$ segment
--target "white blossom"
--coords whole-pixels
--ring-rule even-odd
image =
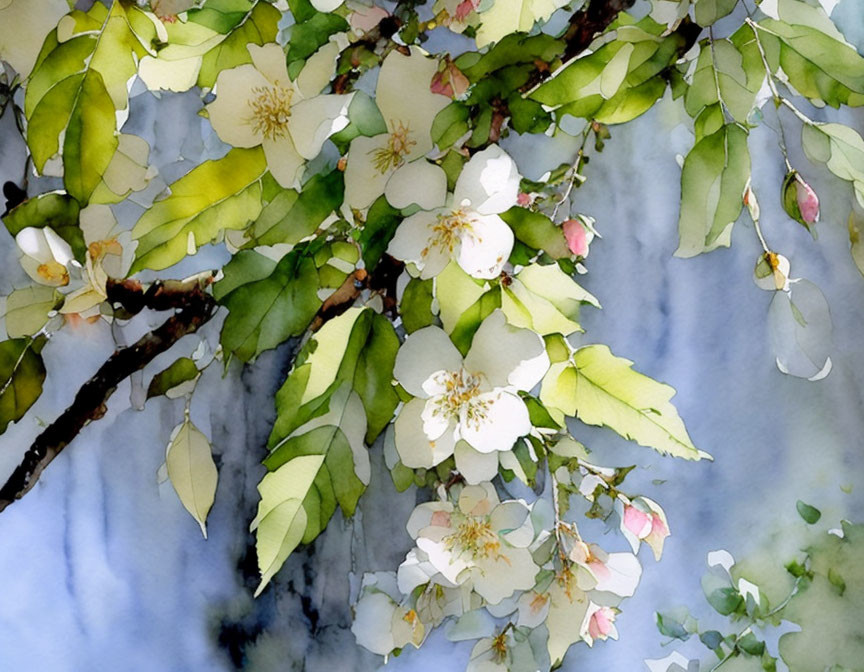
[[[532,331],[507,325],[502,311],[496,310],[485,319],[475,333],[471,348],[464,359],[444,331],[437,327],[427,327],[410,334],[397,355],[394,374],[399,383],[415,398],[404,406],[395,423],[396,449],[404,465],[413,468],[431,468],[454,454],[457,467],[469,484],[493,478],[498,469],[498,452],[511,450],[517,438],[528,433],[531,428],[528,410],[518,391],[532,389],[550,367],[542,339]]]
[[[520,178],[515,162],[500,148],[493,145],[473,156],[465,165],[456,183],[453,195],[439,207],[420,211],[406,218],[399,226],[388,248],[388,253],[396,258],[415,265],[422,278],[434,277],[444,269],[450,259],[454,259],[465,272],[476,278],[491,279],[499,275],[513,248],[514,238],[512,231],[499,215],[517,203]],[[419,182],[413,186],[418,190],[426,188],[425,183]]]

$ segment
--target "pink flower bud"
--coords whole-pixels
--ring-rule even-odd
[[[811,226],[819,220],[819,201],[817,195],[796,171],[792,170],[785,177],[782,190],[782,202],[784,209],[789,216],[800,223],[812,233]]]
[[[575,255],[583,257],[587,256],[588,252],[588,238],[586,230],[580,221],[576,219],[569,219],[561,225],[570,251]]]
[[[605,640],[612,632],[614,627],[613,624],[615,617],[615,612],[609,607],[604,606],[596,610],[590,617],[588,628],[589,635],[594,639],[600,639]]]
[[[447,58],[444,62],[444,68],[440,70],[434,75],[430,88],[431,92],[450,97],[459,97],[466,92],[470,86],[470,82],[466,76]]]
[[[522,207],[529,207],[533,201],[533,198],[531,194],[524,192],[519,192],[517,196],[517,204]]]
[[[475,10],[479,4],[479,0],[476,4],[471,0],[464,0],[455,8],[454,17],[457,21],[463,21],[468,17],[471,12]]]
[[[653,522],[652,517],[634,506],[628,505],[624,507],[624,526],[635,536],[639,539],[643,539],[649,535],[653,529]]]
[[[796,175],[797,199],[797,203],[802,217],[807,224],[812,224],[818,221],[819,217],[819,201],[817,196],[813,189],[798,175]]]

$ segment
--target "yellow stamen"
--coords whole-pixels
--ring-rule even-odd
[[[249,121],[255,133],[259,134],[270,140],[286,137],[292,97],[292,90],[279,86],[268,86],[264,87],[254,87],[252,91],[255,97],[248,101],[252,113]]]
[[[447,549],[451,551],[456,551],[459,555],[468,554],[472,559],[483,558],[492,558],[497,559],[502,557],[499,551],[501,545],[498,536],[492,531],[490,523],[479,518],[468,517],[459,525],[454,533],[445,537],[444,542]]]
[[[396,169],[404,163],[404,157],[417,142],[410,137],[410,129],[400,121],[396,122],[391,121],[391,126],[395,129],[389,136],[387,146],[372,151],[373,157],[373,165],[382,175],[391,169]]]
[[[37,272],[40,277],[53,284],[62,286],[69,284],[69,275],[67,269],[63,265],[56,261],[50,260],[38,266]]]
[[[440,415],[448,419],[464,422],[468,426],[472,425],[476,428],[483,424],[488,418],[488,413],[491,406],[491,400],[480,398],[482,381],[481,377],[468,373],[464,369],[454,372],[441,372],[435,375],[434,381],[444,388],[444,392],[430,400],[433,416]]]

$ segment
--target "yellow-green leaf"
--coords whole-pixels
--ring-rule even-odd
[[[696,449],[691,440],[684,425],[670,399],[675,393],[674,389],[633,370],[631,361],[614,356],[606,345],[592,345],[575,350],[571,361],[553,364],[546,376],[541,387],[540,399],[548,409],[556,409],[565,415],[575,416],[586,424],[609,427],[624,437],[665,454],[692,460],[711,458],[708,454]]]
[[[265,475],[258,487],[261,498],[257,515],[251,524],[250,531],[256,532],[256,546],[261,582],[255,592],[257,598],[301,540],[306,529],[307,517],[302,505],[324,461],[325,455],[306,455],[295,458],[278,469]]]
[[[200,246],[214,242],[225,229],[242,229],[261,212],[261,180],[266,170],[266,160],[260,147],[251,149],[234,149],[221,159],[206,161],[170,185],[170,195],[156,202],[136,223],[132,234],[139,242],[131,274],[146,268],[160,270],[175,264]]]
[[[11,340],[34,335],[46,324],[49,318],[48,313],[57,308],[62,301],[62,296],[52,287],[37,285],[13,291],[6,299],[5,316],[5,323],[7,334]]]
[[[32,344],[29,339],[14,339],[0,342],[0,434],[4,433],[9,422],[18,421],[40,396],[46,373],[41,356],[35,352]]]

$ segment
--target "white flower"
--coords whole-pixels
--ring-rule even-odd
[[[534,562],[529,547],[535,536],[528,506],[521,500],[500,502],[493,486],[488,482],[481,485],[466,486],[459,495],[458,507],[449,502],[431,502],[419,505],[412,513],[407,526],[409,534],[416,539],[417,547],[400,567],[397,576],[400,591],[407,594],[430,581],[449,588],[467,584],[489,604],[497,604],[517,591],[533,588],[539,568]]]
[[[427,327],[410,334],[397,354],[394,376],[414,398],[403,407],[395,423],[396,449],[404,466],[431,468],[455,453],[456,467],[470,484],[493,478],[498,468],[498,452],[511,450],[516,439],[530,432],[531,425],[526,405],[518,395],[518,390],[530,390],[543,376],[550,365],[542,340],[535,332],[507,325],[502,311],[496,310],[486,318],[475,333],[471,348],[464,359],[444,331],[437,327]]]
[[[417,47],[413,47],[409,57],[393,50],[384,60],[380,70],[376,92],[376,102],[385,121],[387,132],[373,137],[357,137],[351,142],[345,174],[345,203],[356,209],[368,208],[383,192],[393,207],[404,208],[415,203],[423,208],[432,209],[444,202],[446,195],[446,173],[438,166],[422,159],[433,147],[430,132],[434,118],[450,101],[447,97],[430,92],[431,81],[437,70],[437,63]]]
[[[358,644],[374,653],[386,656],[396,649],[404,648],[409,642],[418,648],[425,637],[426,629],[416,611],[399,604],[400,596],[393,572],[377,572],[364,575],[362,593],[354,609],[355,617],[351,629]]]
[[[73,260],[73,254],[70,245],[58,235],[49,227],[38,228],[32,227],[26,227],[19,232],[15,238],[17,244],[24,255],[21,260],[21,265],[30,277],[39,284],[57,287],[67,285],[70,280],[68,266]]]
[[[435,276],[443,270],[452,257],[467,274],[477,278],[490,279],[499,275],[513,248],[514,236],[508,225],[498,216],[517,203],[520,178],[515,162],[502,150],[494,145],[472,157],[465,165],[457,181],[452,198],[447,205],[411,215],[400,224],[388,248],[388,253],[395,258],[415,264],[423,279]],[[423,189],[426,185],[416,184],[415,189]]]
[[[325,140],[348,125],[347,110],[352,95],[319,95],[321,90],[327,85],[333,72],[338,45],[332,41],[310,58],[294,82],[289,79],[283,50],[278,44],[246,45],[254,62],[222,71],[216,80],[217,99],[206,107],[214,129],[223,141],[236,147],[249,148],[262,145],[272,176],[285,188],[297,184],[305,161],[318,155]]]
[[[64,314],[86,313],[107,299],[107,282],[109,277],[120,278],[125,277],[131,265],[136,244],[131,241],[131,232],[118,232],[116,219],[108,206],[91,204],[80,212],[80,224],[87,247],[85,266],[85,284],[67,295],[60,312]]]

